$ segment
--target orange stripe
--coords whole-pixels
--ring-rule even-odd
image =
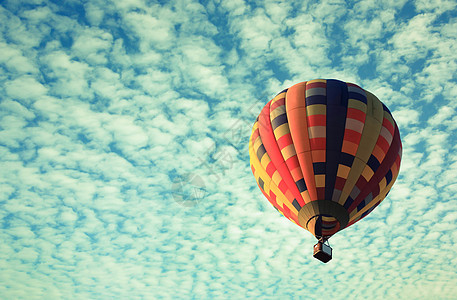
[[[317,200],[317,194],[313,169],[310,143],[309,138],[307,119],[307,115],[305,105],[305,96],[306,82],[302,82],[290,87],[287,92],[286,99],[286,108],[290,131],[304,180],[306,184],[311,201],[313,200]]]

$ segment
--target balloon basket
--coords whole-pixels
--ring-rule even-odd
[[[318,242],[318,243],[314,245],[314,250],[313,257],[323,262],[324,263],[326,263],[332,259],[332,248],[328,245],[321,241]]]

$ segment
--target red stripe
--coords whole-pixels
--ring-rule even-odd
[[[270,111],[272,111],[279,107],[280,106],[281,106],[285,105],[285,98],[280,98],[282,99],[279,99],[273,103],[272,103],[270,107]]]
[[[342,178],[337,176],[335,182],[335,189],[342,191],[344,187],[346,180],[347,179]]]
[[[285,195],[288,189],[287,184],[283,181],[285,180],[281,180],[281,181],[278,187],[284,195]]]
[[[270,161],[267,166],[266,171],[266,172],[269,176],[271,179],[273,175],[277,169],[276,168],[273,162]]]
[[[313,82],[311,83],[307,82],[306,86],[306,90],[308,90],[314,88],[326,88],[326,82]]]
[[[281,153],[277,143],[272,129],[270,117],[270,109],[271,101],[263,108],[259,118],[259,122],[266,126],[259,127],[260,136],[265,148],[273,163],[277,169],[280,175],[295,199],[303,199],[293,179]]]
[[[358,145],[360,141],[361,137],[361,133],[355,131],[350,129],[345,129],[344,138],[345,141],[348,141],[353,142],[353,143]]]
[[[379,195],[380,191],[379,186],[379,182],[378,184],[374,186],[374,189],[370,192],[372,193],[372,197],[373,199],[377,196]]]
[[[299,224],[298,217],[296,216],[292,213],[290,214],[290,218],[296,222],[296,224]]]
[[[395,164],[397,166],[397,170],[399,170],[400,165],[401,161],[401,157],[399,154],[396,159]]]
[[[271,190],[270,191],[270,195],[271,199],[275,201],[276,204],[277,202],[277,197],[275,193]]]
[[[349,118],[361,121],[363,124],[365,121],[366,117],[366,113],[358,109],[352,108],[348,108],[347,111],[347,118]]]
[[[365,186],[366,186],[367,182],[365,178],[361,175],[356,183],[357,188],[361,191],[362,191]]]
[[[285,205],[283,205],[283,212],[286,217],[290,218],[290,209]]]
[[[269,198],[267,195],[266,197],[270,202],[273,206],[279,209],[280,209],[280,208],[277,203],[276,199],[276,195],[270,190],[270,193]]]
[[[393,137],[394,131],[394,127],[392,123],[386,118],[384,118],[383,121],[382,126],[386,128],[392,135]]]
[[[318,199],[323,200],[325,200],[325,187],[318,187],[317,189],[316,187]]]
[[[315,182],[312,161],[312,157],[310,151],[308,128],[305,105],[305,90],[306,82],[297,84],[289,88],[287,95],[287,103],[286,107],[290,130],[294,143],[303,177],[307,186],[310,200],[317,200],[317,195],[315,187]]]
[[[347,82],[349,83],[345,83],[349,86],[353,86],[358,88],[362,90],[363,90],[361,87],[355,84],[351,83]]]
[[[292,138],[290,133],[288,133],[279,138],[277,141],[279,148],[282,149],[292,144],[293,144]]]
[[[387,153],[389,149],[390,146],[386,139],[382,136],[379,136],[378,138],[377,145],[382,149],[384,153]]]
[[[326,126],[326,120],[327,116],[325,115],[310,115],[312,116],[308,116],[308,127],[317,126]]]
[[[308,141],[310,141],[311,149],[314,150],[325,150],[326,148],[326,138],[313,138]]]
[[[258,184],[259,188],[263,194],[270,202],[271,203],[274,205],[274,204],[271,200],[270,198],[262,188],[261,188]]]
[[[299,162],[297,158],[297,156],[293,156],[286,160],[287,167],[288,165],[289,170],[293,170],[298,167],[299,167]]]

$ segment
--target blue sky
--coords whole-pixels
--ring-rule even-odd
[[[7,0],[0,2],[0,297],[4,299],[314,299],[324,296],[330,299],[452,299],[457,293],[457,135],[457,77],[457,13],[454,1],[285,1],[141,1],[77,1]],[[400,128],[403,144],[403,156],[400,174],[389,196],[367,218],[331,238],[335,258],[326,265],[312,258],[313,236],[277,213],[259,191],[249,167],[248,140],[253,123],[262,106],[278,92],[296,83],[317,78],[334,78],[358,84],[373,93],[390,108]]]

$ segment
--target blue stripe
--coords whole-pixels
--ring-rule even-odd
[[[305,182],[303,178],[301,179],[297,181],[296,180],[296,185],[300,193],[301,193],[307,190],[307,187]]]
[[[299,211],[301,208],[301,207],[295,198],[292,203],[295,208]]]
[[[322,236],[322,216],[319,215],[317,218],[315,227],[315,236]]]
[[[326,162],[315,162],[317,163],[313,163],[313,167],[314,175],[326,174]]]
[[[374,171],[372,172],[376,172],[380,165],[380,164],[376,157],[372,155],[371,155],[367,163],[367,165]]]
[[[263,144],[261,144],[258,149],[256,153],[257,157],[259,160],[260,161],[261,161],[263,156],[266,152],[266,150]]]
[[[391,181],[393,176],[391,170],[389,170],[386,175],[385,177],[386,179],[386,183],[387,181],[386,185],[388,185]]]
[[[357,207],[357,212],[361,210],[365,207],[365,200],[363,200]]]
[[[271,122],[273,130],[274,130],[281,125],[288,122],[287,116],[285,112],[284,114],[279,115],[272,120]]]
[[[350,154],[343,152],[341,152],[340,157],[340,164],[350,167],[352,167],[353,162],[354,160],[354,156]]]
[[[327,100],[326,123],[326,156],[325,199],[332,199],[337,174],[338,166],[341,160],[341,151],[344,135],[348,102],[348,88],[346,83],[338,80],[327,80],[326,88]]]
[[[366,96],[356,92],[350,92],[348,93],[349,99],[353,99],[358,100],[366,104],[367,104],[367,101]]]
[[[263,191],[264,189],[264,182],[259,176],[258,181],[259,185]]]
[[[353,199],[349,196],[346,200],[345,204],[343,205],[345,209],[347,209],[351,206],[354,201],[354,199]]]
[[[306,97],[305,101],[305,105],[307,106],[317,104],[326,104],[327,100],[326,101],[326,96],[322,95],[316,95],[312,96]]]

